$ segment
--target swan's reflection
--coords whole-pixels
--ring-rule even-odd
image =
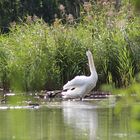
[[[96,134],[98,123],[98,117],[97,113],[96,108],[95,106],[89,103],[85,102],[79,102],[70,101],[66,101],[62,102],[63,109],[64,121],[64,122],[74,128],[76,128],[76,133],[79,133],[77,132],[82,131],[82,135],[83,133],[87,135],[89,140],[95,140],[96,136]]]

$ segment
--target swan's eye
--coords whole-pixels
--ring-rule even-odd
[[[74,88],[70,89],[72,90],[76,89]]]

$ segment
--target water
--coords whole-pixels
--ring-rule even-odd
[[[114,104],[105,103],[109,101],[63,101],[59,102],[51,102],[43,103],[40,107],[22,106],[18,106],[12,105],[8,106],[7,104],[0,105],[0,140],[133,140],[139,140],[140,136],[132,131],[130,122],[131,118],[130,109],[127,107],[123,108],[122,112],[117,115],[114,112]]]

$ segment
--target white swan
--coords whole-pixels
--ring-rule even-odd
[[[79,98],[77,97],[81,98],[86,94],[90,92],[96,85],[96,83],[98,79],[98,77],[94,63],[92,54],[89,50],[86,52],[87,58],[88,56],[88,61],[91,74],[90,76],[86,76],[82,75],[83,76],[77,76],[73,79],[72,80],[67,82],[63,87],[63,91],[61,93],[63,98]]]

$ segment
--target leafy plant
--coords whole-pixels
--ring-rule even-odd
[[[53,89],[61,88],[63,84],[72,79],[74,76],[84,74],[88,75],[87,59],[85,53],[89,48],[92,51],[96,67],[99,77],[98,84],[99,86],[104,83],[112,84],[118,87],[127,87],[135,80],[134,75],[138,73],[140,70],[139,27],[139,18],[133,11],[132,5],[128,1],[124,1],[119,12],[115,10],[112,3],[110,2],[105,5],[101,3],[93,4],[89,2],[84,4],[81,13],[81,17],[75,20],[73,16],[69,16],[67,12],[65,18],[65,24],[62,23],[64,19],[60,19],[56,18],[53,24],[49,25],[42,20],[36,17],[36,20],[32,17],[28,15],[27,19],[19,24],[15,23],[11,24],[10,32],[7,34],[1,34],[0,37],[0,86],[4,88],[21,91],[32,91],[46,89],[50,90]]]

